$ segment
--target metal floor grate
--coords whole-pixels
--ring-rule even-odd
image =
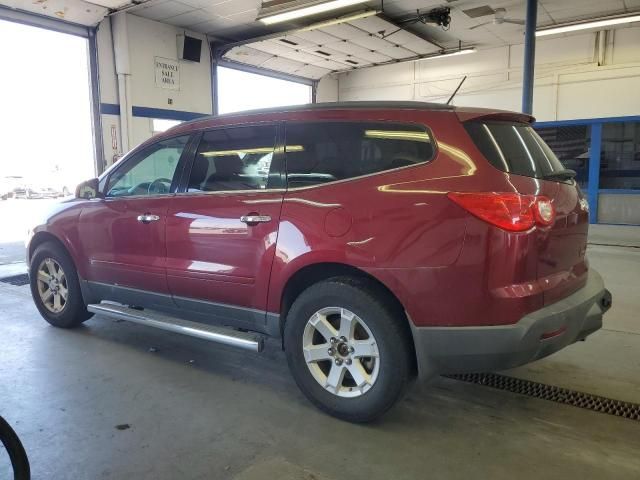
[[[27,285],[30,283],[28,274],[24,273],[3,278],[0,278],[0,283],[5,283],[16,286],[22,286]]]
[[[630,403],[550,385],[492,373],[478,373],[475,374],[448,375],[449,378],[466,382],[483,385],[502,390],[565,404],[629,419],[640,421],[640,404]]]

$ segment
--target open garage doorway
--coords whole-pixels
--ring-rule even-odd
[[[2,73],[0,77],[0,89],[3,99],[0,120],[0,135],[2,146],[0,161],[0,216],[3,222],[0,231],[0,266],[24,261],[24,241],[28,227],[53,203],[73,193],[76,185],[81,181],[95,176],[95,169],[89,68],[88,39],[83,37],[0,19],[0,57],[2,61]]]
[[[216,71],[218,76],[218,110],[220,114],[249,110],[312,103],[312,92],[311,85],[301,83],[243,71],[237,69],[218,66]]]

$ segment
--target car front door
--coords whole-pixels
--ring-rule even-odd
[[[213,128],[203,133],[182,189],[171,200],[167,218],[167,275],[169,288],[177,305],[181,308],[202,315],[204,321],[229,324],[256,330],[266,330],[266,302],[271,266],[274,258],[280,213],[284,194],[282,186],[282,153],[276,148],[278,126],[270,124]]]
[[[158,141],[123,161],[122,165],[111,173],[104,188],[104,198],[94,199],[83,209],[79,222],[79,234],[88,263],[87,270],[91,289],[103,297],[120,301],[128,293],[135,298],[134,289],[140,293],[156,293],[160,304],[170,300],[165,269],[166,253],[165,240],[167,211],[170,199],[174,193],[181,170],[180,165],[185,161],[184,154],[190,137],[186,135]]]

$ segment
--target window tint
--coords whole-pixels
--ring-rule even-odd
[[[286,139],[286,161],[288,187],[302,187],[345,179],[425,162],[432,158],[434,151],[430,136],[425,127],[412,124],[401,124],[382,122],[316,122],[312,123],[292,123],[287,126]]]
[[[545,176],[564,169],[561,163],[547,145],[529,125],[500,122],[469,122],[464,125],[476,145],[482,153],[493,166],[505,172],[536,178],[541,178]]]
[[[160,141],[145,149],[126,161],[124,165],[116,170],[110,177],[107,192],[107,197],[118,197],[165,194],[170,192],[172,181],[181,155],[189,139],[188,135]]]
[[[602,130],[602,141],[600,167],[600,188],[607,189],[640,189],[640,122],[616,122],[603,125]]]
[[[223,129],[218,129],[205,132],[199,145],[190,175],[188,186],[188,192],[226,191],[258,189],[264,189],[275,186],[269,182],[269,176],[274,155],[276,132],[276,125],[259,126],[233,127]]]
[[[588,174],[590,151],[590,133],[591,129],[589,125],[571,125],[573,126],[549,127],[535,128],[536,131],[544,141],[551,149],[564,166],[577,172],[575,180],[583,190],[587,188],[588,184]]]

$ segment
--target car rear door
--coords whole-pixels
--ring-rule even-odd
[[[509,183],[521,194],[541,196],[550,199],[555,211],[555,222],[547,228],[536,230],[537,279],[544,293],[544,305],[552,304],[581,288],[587,282],[588,266],[586,255],[589,218],[587,202],[575,181],[571,177],[574,172],[567,171],[541,137],[527,124],[509,121],[493,121],[480,119],[466,123],[465,127],[477,146],[492,165],[508,175]]]
[[[182,188],[171,200],[167,217],[167,271],[168,285],[176,304],[182,309],[202,314],[205,319],[261,331],[266,329],[266,303],[271,267],[274,258],[280,214],[284,193],[283,189],[281,148],[277,148],[279,126],[275,123],[258,125],[220,127],[203,132],[197,149]]]
[[[93,199],[82,211],[79,222],[79,236],[87,263],[87,278],[92,289],[104,298],[120,300],[123,294],[134,289],[140,293],[156,293],[160,299],[170,300],[166,277],[166,248],[165,241],[167,212],[170,199],[175,191],[185,158],[190,135],[183,135],[156,142],[128,158],[110,174],[104,192],[104,198]]]

